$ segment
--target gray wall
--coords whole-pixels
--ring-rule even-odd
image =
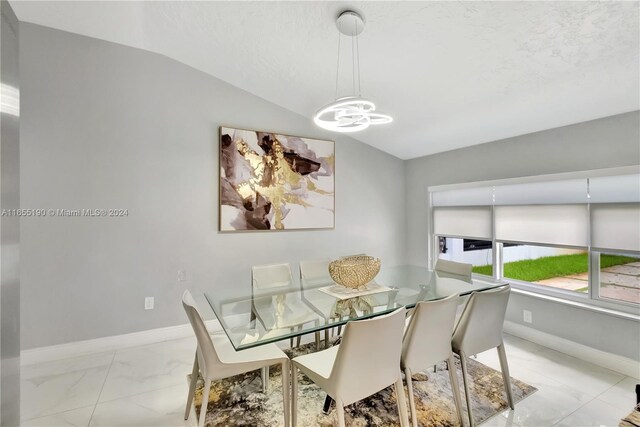
[[[365,252],[381,257],[387,263],[398,263],[405,255],[404,198],[404,162],[345,136],[321,132],[307,119],[168,58],[144,51],[24,23],[21,42],[22,98],[21,198],[24,208],[128,208],[127,218],[29,218],[22,220],[22,349],[31,348],[187,323],[179,301],[184,287],[197,294],[207,290],[223,294],[238,286],[250,288],[250,265],[283,261],[292,262],[296,275],[298,260]],[[218,230],[218,128],[221,124],[336,140],[336,226],[334,230],[220,234]],[[143,311],[144,296],[155,296],[156,310]],[[187,282],[177,282],[178,269],[187,269]]]
[[[20,406],[20,290],[19,263],[20,225],[19,216],[0,216],[0,340],[0,426],[19,426]],[[19,154],[20,147],[19,116],[2,111],[0,121],[0,180],[1,186],[0,209],[12,210],[20,207]],[[17,18],[7,1],[0,1],[1,19],[0,23],[1,39],[1,63],[0,76],[3,87],[12,87],[19,91],[19,27]],[[3,91],[0,95],[4,98],[8,94]]]
[[[633,112],[451,151],[406,161],[407,237],[407,254],[411,263],[427,265],[428,210],[427,195],[429,186],[595,169],[640,164],[640,112]],[[640,360],[640,328],[638,322],[598,314],[525,296],[513,294],[507,314],[507,319],[522,324],[522,309],[533,310],[533,328],[603,350]]]
[[[233,286],[249,286],[249,265],[280,261],[295,263],[302,259],[365,251],[379,256],[390,265],[405,258],[416,264],[427,264],[427,186],[640,164],[640,118],[637,112],[489,143],[404,162],[341,135],[323,133],[302,117],[174,61],[156,54],[24,23],[21,46],[22,90],[21,206],[33,208],[128,208],[128,218],[29,218],[22,221],[22,349],[186,323],[178,301],[183,288],[228,293]],[[222,234],[217,231],[218,128],[220,124],[336,139],[336,230],[299,232]],[[509,320],[521,323],[523,307],[534,311],[534,328],[628,357],[639,358],[638,323],[514,294],[508,312]],[[156,297],[156,310],[143,311],[144,296]],[[187,269],[188,281],[177,282],[177,270]]]

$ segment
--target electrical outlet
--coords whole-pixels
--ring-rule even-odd
[[[528,310],[523,310],[523,319],[525,323],[532,323],[532,312]]]
[[[154,309],[154,297],[145,297],[145,304],[144,306],[145,310],[150,310]]]
[[[187,280],[187,271],[182,269],[178,271],[177,278],[179,282],[183,282]]]

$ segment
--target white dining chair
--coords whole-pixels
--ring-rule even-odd
[[[509,285],[497,289],[478,292],[473,292],[454,331],[452,339],[452,350],[460,356],[467,409],[470,426],[474,426],[469,388],[468,370],[466,360],[467,355],[479,353],[497,347],[509,408],[514,409],[514,405],[507,359],[502,336],[505,314],[510,292]]]
[[[227,336],[223,334],[211,336],[208,332],[191,294],[188,290],[183,293],[182,303],[197,340],[197,348],[190,382],[184,420],[188,420],[199,374],[201,374],[205,382],[202,397],[202,403],[198,423],[200,427],[204,426],[207,411],[209,395],[212,381],[218,380],[270,366],[276,364],[280,364],[282,368],[284,426],[288,427],[290,420],[290,364],[288,356],[274,344],[269,344],[240,351],[236,351],[232,346]],[[263,383],[269,379],[263,377]]]
[[[438,259],[434,268],[439,277],[450,278],[461,280],[471,283],[472,281],[472,273],[473,265],[471,264],[450,261],[442,259]],[[458,306],[455,325],[460,318],[465,306],[468,301],[468,295],[459,299]]]
[[[325,259],[303,260],[299,262],[300,282],[302,288],[315,287],[321,285],[331,285],[333,281],[329,273],[329,265],[332,261],[327,258]],[[325,343],[325,347],[329,348],[329,329],[325,329],[324,333]],[[330,321],[329,319],[325,319],[325,322]]]
[[[269,264],[252,266],[252,281],[254,293],[263,293],[268,292],[274,289],[280,289],[289,287],[293,289],[295,288],[291,271],[291,269],[288,263],[275,263],[273,264]]]
[[[292,360],[292,426],[297,426],[297,371],[301,371],[335,400],[339,427],[345,427],[344,407],[380,391],[394,383],[401,427],[408,424],[408,417],[400,367],[400,359],[405,317],[405,309],[401,308],[391,313],[370,319],[348,322],[345,327],[344,335],[340,344],[319,352],[297,357]]]
[[[318,259],[314,260],[303,260],[299,262],[301,283],[313,285],[314,284],[332,284],[333,282],[329,272],[329,265],[331,261],[330,259]]]
[[[401,366],[405,374],[409,396],[409,403],[412,425],[417,427],[417,418],[412,379],[412,374],[423,371],[427,368],[443,361],[447,361],[454,402],[460,424],[463,425],[462,416],[461,400],[457,378],[456,369],[451,343],[451,339],[459,297],[456,293],[446,298],[434,301],[417,303],[405,331],[402,347]]]
[[[472,271],[473,266],[470,264],[451,261],[442,259],[438,259],[434,268],[436,272],[446,277],[460,278],[467,281],[471,281]]]
[[[252,291],[254,303],[262,297],[272,295],[280,291],[288,291],[293,293],[289,296],[296,298],[295,293],[302,291],[294,282],[289,264],[285,263],[272,264],[255,266],[252,267]],[[318,316],[312,309],[308,307],[299,299],[296,299],[294,307],[290,307],[295,313],[287,324],[278,325],[283,328],[290,328],[292,332],[295,328],[302,329],[303,325],[312,322],[318,326]],[[320,332],[316,330],[315,335],[316,349],[320,350]],[[301,342],[301,336],[298,336],[296,345],[299,346]],[[259,317],[259,311],[253,307],[255,316]],[[293,347],[293,337],[290,340],[291,347]]]

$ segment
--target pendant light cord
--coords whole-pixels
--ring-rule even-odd
[[[355,38],[356,38],[355,34],[355,30],[354,29],[354,34],[352,34],[352,81],[352,92],[355,96],[355,68],[356,70],[355,61]]]
[[[359,49],[358,36],[355,37],[356,41],[356,45],[357,65],[358,85],[358,96],[361,96],[361,77],[360,68],[359,53]],[[356,29],[357,27],[357,20],[356,22]]]
[[[359,55],[359,44],[357,32],[358,28],[358,23],[356,19],[354,26],[355,27],[351,42],[352,46],[352,93],[356,95],[356,73],[357,75],[357,93],[360,98],[361,94],[361,77]],[[338,99],[339,85],[340,56],[341,40],[340,31],[338,33],[338,53],[337,57],[335,93],[334,99]]]
[[[339,31],[338,34],[338,49],[337,62],[336,81],[335,95],[334,99],[338,99],[338,92],[339,74],[340,54],[340,42],[341,36]]]

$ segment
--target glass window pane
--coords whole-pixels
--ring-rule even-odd
[[[619,255],[600,253],[600,297],[610,299],[632,303],[640,304],[640,256],[636,255]]]
[[[588,293],[589,286],[588,267],[588,256],[587,251],[544,246],[524,245],[514,245],[503,248],[504,277],[533,283],[557,289],[562,289],[579,293]]]
[[[492,259],[492,242],[489,240],[480,240],[445,237],[439,237],[439,258],[462,263],[473,264],[473,273],[481,274],[489,276],[493,276]]]

